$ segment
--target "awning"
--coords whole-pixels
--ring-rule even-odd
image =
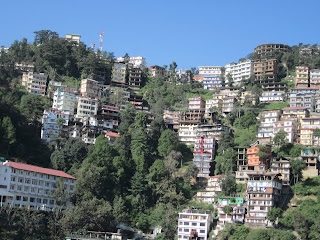
[[[9,196],[14,197],[14,194],[11,193],[5,190],[0,188],[0,196]]]

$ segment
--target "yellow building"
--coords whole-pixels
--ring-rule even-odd
[[[44,73],[24,72],[22,76],[22,85],[26,87],[26,90],[30,93],[37,95],[45,96],[46,95],[48,80],[48,75]]]
[[[309,87],[309,67],[305,66],[296,66],[296,86],[305,87]]]
[[[313,144],[313,133],[314,129],[310,128],[301,128],[300,131],[300,144],[307,146],[312,146]]]

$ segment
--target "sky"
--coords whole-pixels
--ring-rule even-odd
[[[231,0],[227,1],[219,0],[164,0],[160,1],[144,0],[124,0],[120,1],[110,0],[60,0],[48,1],[38,0],[20,1],[3,0],[1,6],[0,22],[1,20],[0,46],[10,46],[14,40],[21,40],[26,37],[31,44],[34,39],[34,31],[45,30],[56,31],[62,38],[68,33],[81,34],[81,40],[89,47],[93,41],[97,49],[99,45],[99,36],[102,29],[104,31],[103,50],[114,53],[116,57],[124,56],[126,52],[131,56],[145,56],[148,65],[168,65],[174,61],[178,64],[178,69],[188,69],[199,66],[223,66],[228,63],[235,62],[251,53],[257,45],[265,43],[282,43],[292,46],[300,43],[309,44],[318,44],[320,39],[319,23],[320,17],[320,0],[314,0],[299,1],[295,0],[270,0],[266,1],[254,0]]]

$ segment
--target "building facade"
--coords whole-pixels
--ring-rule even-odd
[[[92,79],[82,79],[81,82],[81,87],[80,92],[82,96],[93,98],[97,98],[98,97],[99,85],[98,81],[96,81]]]
[[[48,75],[44,73],[26,72],[24,72],[22,76],[22,85],[25,86],[25,87],[28,92],[36,95],[45,96],[47,92],[48,80]]]
[[[209,177],[210,172],[211,162],[213,161],[215,150],[215,140],[213,137],[209,136],[198,136],[195,140],[193,155],[193,161],[195,165],[199,170],[197,177]]]
[[[238,63],[230,63],[225,66],[225,75],[226,83],[228,83],[228,76],[232,77],[233,81],[235,86],[239,85],[240,83],[250,78],[253,73],[253,62],[249,59],[247,59]]]
[[[246,190],[247,198],[247,214],[245,222],[249,224],[260,225],[268,225],[267,215],[268,211],[274,207],[276,207],[280,200],[281,193],[282,189],[282,182],[279,178],[279,174],[274,173],[255,172],[257,173],[248,173],[249,179],[247,185],[247,192]]]
[[[211,222],[211,218],[212,218],[210,213],[206,211],[188,209],[188,208],[179,213],[178,226],[178,240],[192,239],[193,238],[197,237],[197,239],[202,240],[208,240],[208,236]]]
[[[56,206],[56,202],[52,194],[56,188],[58,180],[61,179],[63,184],[65,185],[66,193],[67,194],[66,198],[67,200],[74,191],[76,180],[75,178],[61,171],[39,167],[31,165],[9,161],[0,163],[1,190],[1,206],[24,207],[28,207],[32,209],[47,210],[53,210]],[[68,200],[67,205],[72,204]]]

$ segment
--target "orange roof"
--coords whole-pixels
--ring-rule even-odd
[[[44,168],[32,165],[9,161],[5,163],[5,165],[17,169],[29,171],[46,174],[56,176],[65,178],[76,179],[76,178],[62,171],[46,168]]]
[[[120,137],[120,135],[116,133],[112,132],[108,131],[110,132],[106,132],[105,134],[106,136],[115,137]]]

